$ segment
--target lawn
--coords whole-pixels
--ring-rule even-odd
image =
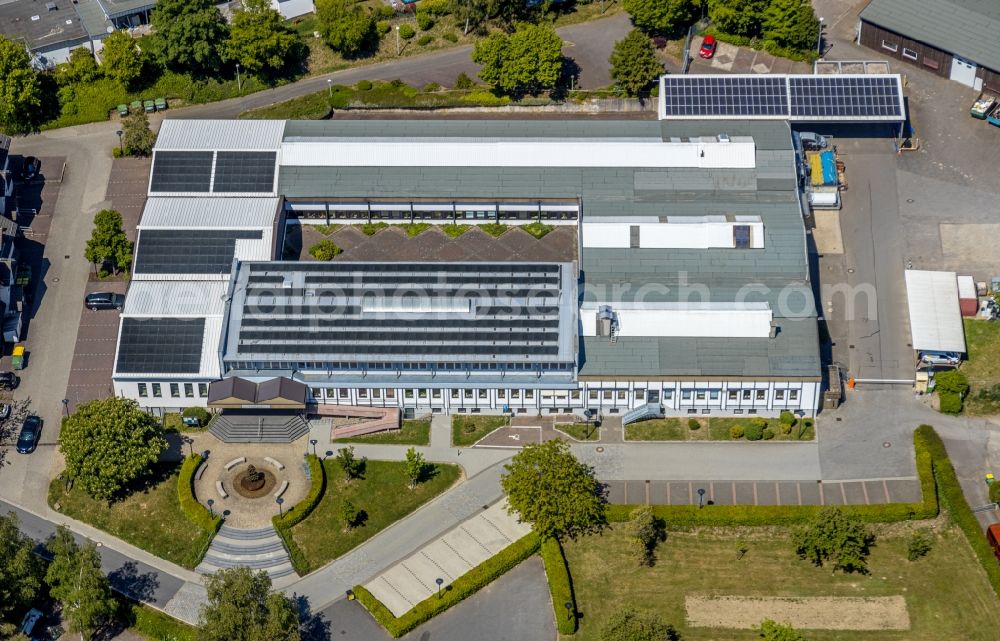
[[[968,361],[961,366],[961,370],[968,378],[970,385],[970,391],[965,404],[966,413],[974,415],[987,415],[1000,413],[1000,378],[1000,322],[970,319],[965,319],[964,324],[968,355]]]
[[[568,423],[564,424],[556,424],[554,428],[580,441],[595,441],[599,439],[600,429],[593,423]]]
[[[818,596],[855,597],[904,596],[912,628],[907,631],[865,632],[802,630],[809,641],[939,641],[947,638],[968,641],[993,641],[1000,626],[1000,604],[959,529],[948,526],[935,539],[935,546],[927,557],[912,563],[906,560],[906,535],[900,534],[913,526],[891,526],[898,535],[880,537],[872,551],[869,575],[833,574],[797,558],[789,543],[787,530],[776,528],[730,531],[671,532],[657,550],[658,560],[654,568],[638,567],[620,524],[619,530],[566,543],[565,550],[582,619],[573,641],[598,640],[601,627],[613,612],[625,605],[659,613],[667,623],[675,625],[685,641],[731,640],[746,641],[759,638],[753,630],[686,627],[684,603],[685,596]],[[736,536],[746,541],[749,550],[741,560],[736,561]]]
[[[645,420],[625,426],[625,439],[632,441],[733,441],[730,430],[734,426],[746,427],[755,417],[741,418],[717,417],[693,417],[673,417]],[[780,421],[776,418],[766,418],[767,425],[775,430],[774,440],[784,441],[791,440],[811,441],[815,439],[815,419],[800,419],[788,434],[782,433]],[[690,427],[694,424],[698,424],[697,430]]]
[[[181,511],[177,493],[177,476],[180,464],[157,464],[147,484],[140,487],[125,499],[111,504],[92,499],[79,488],[66,492],[64,482],[58,477],[50,483],[48,500],[51,508],[58,502],[60,513],[96,527],[157,556],[187,568],[193,568],[200,561],[211,535],[190,522]]]
[[[499,428],[508,425],[509,419],[504,416],[476,415],[454,415],[452,421],[452,444],[456,446],[467,446],[473,444],[488,434]]]
[[[336,439],[332,442],[339,443],[393,444],[406,445],[428,445],[430,441],[430,434],[431,420],[404,420],[400,431],[377,433],[367,436],[361,436]]]
[[[664,418],[660,419],[651,419],[637,422],[625,426],[625,440],[652,441],[666,441],[687,440],[686,435],[687,429],[682,424],[680,418]]]
[[[404,462],[394,461],[367,461],[363,479],[356,479],[348,483],[335,457],[324,462],[327,476],[327,488],[321,501],[308,518],[292,528],[293,538],[307,559],[311,568],[317,569],[354,548],[452,486],[461,475],[458,466],[441,464],[427,465],[431,470],[426,479],[414,489],[409,489]],[[358,510],[364,511],[367,515],[362,524],[349,530],[345,528],[341,515],[341,506],[345,500],[350,500]]]

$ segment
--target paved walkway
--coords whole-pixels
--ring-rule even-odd
[[[500,501],[463,522],[444,535],[430,542],[408,558],[390,567],[377,577],[365,584],[366,588],[396,616],[401,616],[426,599],[447,588],[458,578],[531,532],[531,527],[508,514],[506,501]]]

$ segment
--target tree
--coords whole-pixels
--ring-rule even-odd
[[[577,460],[562,439],[527,446],[506,465],[500,482],[507,495],[511,514],[518,513],[521,519],[532,524],[534,531],[542,538],[571,538],[601,531],[607,523],[605,511],[606,502],[601,485],[595,477],[593,469]]]
[[[411,446],[406,452],[405,469],[407,477],[409,480],[409,486],[412,490],[423,478],[425,473],[426,463],[423,454],[419,453]]]
[[[92,53],[87,47],[78,47],[71,51],[67,62],[59,66],[58,70],[66,81],[76,83],[92,81],[101,75],[101,70],[99,69]]]
[[[105,209],[98,212],[95,216],[91,239],[86,242],[85,257],[89,262],[102,268],[106,264],[111,266],[116,272],[120,269],[126,269],[131,265],[133,244],[127,237],[123,228],[122,217],[117,210]]]
[[[228,29],[224,19],[212,0],[158,0],[152,14],[152,24],[154,32],[154,46],[161,62],[174,70],[191,72],[197,75],[217,74],[221,62],[219,49],[227,39]]]
[[[746,37],[754,37],[760,35],[763,14],[769,4],[769,0],[708,0],[707,10],[708,16],[716,27],[724,33]]]
[[[118,80],[127,87],[131,87],[142,75],[143,67],[143,61],[141,53],[135,41],[127,31],[121,30],[114,32],[104,39],[101,54],[102,69],[107,76]]]
[[[350,500],[346,500],[341,504],[340,515],[347,528],[350,529],[354,527],[358,519],[359,511],[355,505]]]
[[[66,473],[75,483],[79,483],[87,494],[97,499],[110,500],[123,491],[128,484],[143,476],[158,459],[160,454],[167,446],[159,421],[140,408],[134,400],[116,397],[95,400],[81,405],[72,415],[65,419],[59,439],[59,448],[66,460]]]
[[[27,609],[38,595],[41,589],[44,572],[43,566],[38,556],[33,553],[35,542],[20,531],[20,522],[15,512],[0,516],[0,620],[9,618],[15,613]]]
[[[510,31],[519,21],[530,21],[543,9],[542,4],[547,10],[548,0],[544,0],[533,5],[526,0],[482,0],[483,9],[488,17],[499,21],[506,30]]]
[[[642,96],[650,86],[663,72],[664,68],[657,58],[655,50],[650,38],[637,29],[633,29],[626,37],[615,43],[613,51],[609,59],[611,66],[611,75],[628,96]]]
[[[624,0],[623,7],[632,17],[632,23],[647,33],[669,34],[678,32],[689,25],[694,19],[693,7],[695,3],[691,0]]]
[[[907,559],[912,562],[917,560],[925,556],[931,551],[934,542],[933,535],[929,529],[925,528],[920,528],[912,533],[907,545]]]
[[[0,131],[10,134],[27,133],[35,128],[42,103],[42,93],[37,72],[32,68],[28,53],[22,45],[0,36]]]
[[[338,449],[337,460],[344,473],[347,481],[349,482],[353,479],[361,477],[367,460],[364,458],[359,459],[355,457],[353,445],[343,448]]]
[[[131,113],[122,120],[123,144],[126,154],[134,156],[150,156],[156,140],[156,134],[151,130],[148,117],[145,111],[136,111],[135,113]],[[127,257],[128,261],[115,261],[118,266],[130,264],[131,260],[131,248],[119,258]]]
[[[828,507],[821,511],[804,527],[793,533],[793,541],[796,551],[800,558],[807,559],[817,566],[822,566],[829,561],[836,571],[867,573],[866,561],[875,537],[863,523],[855,517],[846,514],[836,507]]]
[[[458,23],[464,23],[463,35],[467,35],[472,28],[476,28],[489,17],[488,8],[484,0],[452,0],[451,7],[451,11]]]
[[[375,16],[368,10],[347,0],[316,0],[316,13],[324,39],[330,47],[346,56],[354,56],[371,47],[378,39]]]
[[[472,53],[472,60],[482,66],[479,76],[496,89],[511,95],[536,94],[542,90],[556,86],[563,64],[561,49],[562,41],[551,26],[523,24],[511,35],[495,33],[476,43]]]
[[[680,637],[674,627],[663,622],[659,615],[648,613],[641,613],[630,607],[615,611],[601,630],[600,641],[679,641]]]
[[[230,36],[224,47],[225,58],[238,63],[249,72],[273,78],[282,70],[301,63],[306,49],[299,36],[285,21],[279,12],[273,9],[268,0],[244,0],[242,8],[234,12],[230,26]]]
[[[655,517],[650,507],[641,507],[633,511],[628,526],[628,532],[630,540],[636,552],[636,556],[640,565],[651,566],[655,564],[655,548],[657,543],[665,539],[666,535],[663,522]]]
[[[109,581],[101,569],[101,559],[93,542],[79,548],[70,532],[63,526],[59,526],[54,537],[47,545],[52,557],[46,576],[46,581],[50,586],[50,595],[62,603],[64,620],[68,618],[70,631],[80,633],[83,639],[90,639],[92,634],[103,623],[111,619],[116,611],[117,603],[112,595]]]
[[[811,50],[816,47],[819,35],[820,25],[812,6],[810,0],[772,0],[764,12],[762,23],[762,32],[765,39],[780,46],[800,50]]]
[[[766,641],[805,641],[805,638],[790,626],[781,624],[767,618],[761,624],[759,637]]]
[[[201,610],[199,626],[200,632],[199,639],[206,641],[296,641],[300,640],[299,619],[293,600],[280,593],[271,592],[271,581],[265,571],[255,571],[245,567],[220,570],[208,577],[206,584],[208,600]]]

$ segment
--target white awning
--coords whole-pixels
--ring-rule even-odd
[[[951,352],[966,353],[966,348],[963,324],[960,311],[957,280],[955,272],[945,272],[914,270],[905,270],[905,277],[913,349],[918,351]]]

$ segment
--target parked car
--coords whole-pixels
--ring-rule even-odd
[[[33,608],[27,612],[22,620],[20,628],[20,633],[30,638],[38,623],[43,617],[42,612],[37,609]]]
[[[1000,524],[991,524],[986,531],[986,536],[989,544],[993,550],[994,554],[998,561],[1000,561]]]
[[[699,57],[706,59],[711,59],[715,54],[717,42],[713,35],[706,35],[704,38],[699,51]]]
[[[10,417],[12,413],[12,403],[0,403],[0,420],[4,420]]]
[[[108,292],[90,292],[85,299],[85,306],[92,311],[113,309],[120,310],[123,308],[125,295]]]
[[[35,450],[39,441],[42,428],[42,422],[39,417],[32,415],[25,418],[18,437],[16,448],[17,452],[23,454],[29,454]]]
[[[21,179],[26,181],[35,179],[40,174],[41,162],[35,157],[29,156],[25,158],[20,171],[20,175]]]
[[[19,377],[12,372],[6,371],[0,373],[0,389],[5,390],[14,390],[19,384]]]
[[[927,364],[936,365],[958,365],[961,361],[961,354],[954,352],[920,352],[920,360]]]

